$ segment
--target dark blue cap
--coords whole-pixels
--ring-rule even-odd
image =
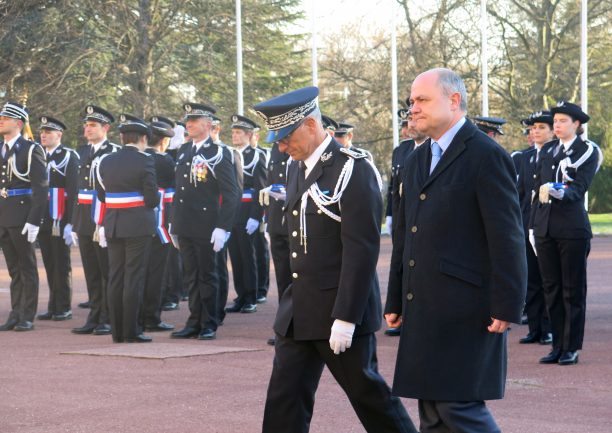
[[[84,117],[84,121],[95,121],[104,124],[109,124],[114,122],[115,120],[112,114],[108,111],[100,107],[93,105],[88,105],[85,109]]]
[[[216,110],[213,106],[205,104],[199,103],[187,103],[183,105],[185,113],[185,120],[188,120],[190,118],[206,117],[212,120],[212,117]]]
[[[260,128],[260,126],[252,120],[242,115],[234,114],[231,118],[232,125],[230,126],[233,128],[237,128],[249,131],[255,130]]]
[[[120,133],[125,133],[132,132],[149,136],[151,135],[151,130],[148,125],[145,121],[139,118],[132,115],[126,114],[121,114],[119,118],[120,122],[121,122],[118,128]]]
[[[553,124],[553,116],[551,112],[549,111],[539,111],[531,114],[530,115],[528,119],[528,125],[532,125],[535,123],[544,123],[548,124],[552,126]]]
[[[153,135],[154,133],[156,136],[172,138],[175,134],[174,132],[175,122],[168,118],[163,116],[153,116],[148,120],[150,121],[149,126]]]
[[[342,136],[350,132],[354,129],[354,125],[348,123],[342,122],[340,122],[338,127],[335,132],[336,137],[337,136]]]
[[[177,125],[174,121],[167,117],[157,115],[153,115],[155,116],[150,117],[149,122],[153,123],[154,122],[159,123],[163,123],[168,125],[172,128],[173,128]]]
[[[275,142],[281,140],[298,127],[302,120],[315,110],[318,106],[317,99],[319,92],[319,88],[311,86],[292,91],[260,103],[254,106],[254,110],[264,119],[266,126],[271,132],[267,138],[267,142]]]
[[[478,116],[474,116],[473,119],[475,123],[478,128],[485,132],[494,132],[504,136],[504,134],[501,128],[503,124],[507,123],[506,119],[502,118],[494,117]]]
[[[1,116],[22,120],[24,123],[29,121],[29,112],[25,105],[10,101],[5,103],[1,110],[0,115]]]
[[[587,123],[591,118],[585,113],[582,110],[578,105],[569,102],[563,101],[558,102],[556,107],[552,108],[551,111],[552,115],[559,113],[566,114],[577,120],[582,124]]]
[[[40,125],[39,129],[46,129],[59,131],[63,131],[67,129],[66,125],[61,121],[57,119],[50,116],[41,116],[39,120],[40,120]]]
[[[322,120],[323,126],[325,129],[329,129],[335,131],[337,130],[339,126],[337,122],[335,120],[328,116],[324,115],[322,115]]]

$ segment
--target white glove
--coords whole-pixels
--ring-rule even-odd
[[[563,188],[557,189],[554,188],[552,182],[547,185],[549,186],[549,190],[548,192],[550,196],[556,199],[561,200],[563,199],[565,190]]]
[[[28,242],[33,243],[35,242],[37,235],[39,231],[39,226],[31,225],[33,224],[26,223],[23,228],[22,232],[20,233],[26,235],[27,237]]]
[[[261,206],[268,206],[269,204],[269,198],[270,190],[273,187],[269,186],[267,187],[259,190],[259,202]]]
[[[210,242],[213,244],[213,252],[217,252],[221,251],[225,243],[228,238],[226,231],[220,228],[215,228],[212,233],[211,240]]]
[[[72,224],[67,224],[64,228],[63,234],[63,238],[65,242],[66,245],[69,246],[73,243],[72,230]]]
[[[251,218],[249,218],[246,224],[246,231],[248,235],[252,235],[258,228],[260,224],[258,220]]]
[[[99,246],[102,248],[107,248],[107,241],[105,235],[105,231],[104,226],[100,226],[98,230],[99,240]]]
[[[78,238],[78,234],[75,232],[71,232],[70,235],[71,235],[72,243],[76,246],[80,245],[79,244]]]
[[[329,338],[330,347],[336,355],[340,354],[342,352],[351,347],[353,335],[355,328],[355,324],[348,322],[342,320],[336,319],[332,325],[330,339]]]
[[[383,232],[381,233],[390,235],[391,234],[392,224],[392,216],[386,216],[385,219],[386,223],[385,224],[386,226]]]
[[[179,242],[178,235],[172,234],[170,234],[171,241],[175,249],[180,250],[179,246]]]
[[[531,245],[533,249],[535,255],[537,256],[537,253],[535,239],[534,231],[533,229],[529,229],[529,242]]]

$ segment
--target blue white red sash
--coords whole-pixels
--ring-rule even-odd
[[[171,194],[170,201],[174,194],[174,190],[170,188],[164,190],[163,188],[159,188],[159,204],[156,210],[156,232],[159,237],[162,244],[166,244],[170,242],[170,237],[166,229],[165,225],[164,208],[164,204],[167,203],[167,194]]]
[[[60,222],[64,215],[65,211],[65,200],[67,195],[64,188],[49,188],[49,192],[48,196],[49,200],[49,211],[52,221],[53,219],[52,231],[52,235],[56,236],[60,236]]]
[[[91,210],[91,215],[92,219],[97,226],[102,225],[105,213],[106,208],[106,204],[98,199],[97,192],[93,191],[93,199]]]
[[[246,190],[243,190],[241,202],[252,202],[254,197],[254,190],[252,189],[245,189]]]
[[[81,189],[80,191],[79,189],[77,200],[79,204],[87,204],[91,205],[93,202],[94,195],[95,191],[93,190]]]
[[[162,189],[160,187],[160,192],[164,191],[163,192],[164,203],[172,203],[174,198],[175,190],[174,188],[170,188]]]
[[[144,197],[141,192],[130,192],[112,193],[106,192],[106,207],[110,209],[118,209],[125,208],[140,207],[145,206]]]

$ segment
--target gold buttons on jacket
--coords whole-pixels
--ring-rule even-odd
[[[413,293],[408,293],[406,297],[408,301],[414,300],[413,299],[414,297]]]
[[[295,217],[296,216],[298,215],[298,211],[297,210],[293,210],[292,213]]]
[[[415,265],[415,260],[411,259],[410,259],[408,263],[410,267],[414,267]]]
[[[297,253],[295,252],[293,252],[292,255],[293,258],[296,258],[297,257]]]
[[[293,273],[292,275],[293,279],[297,279],[298,278],[298,274],[297,273]]]
[[[418,229],[417,230],[417,226],[413,226],[411,229],[412,234],[413,233],[416,233]]]
[[[293,231],[292,234],[293,237],[297,237],[297,231]]]
[[[421,193],[419,197],[421,201],[424,201],[427,197],[425,193]]]

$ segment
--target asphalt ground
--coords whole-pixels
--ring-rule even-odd
[[[267,303],[259,306],[256,314],[229,314],[215,341],[171,340],[168,333],[152,333],[153,344],[112,344],[110,336],[73,335],[70,328],[83,325],[88,311],[77,307],[77,303],[86,300],[86,288],[78,251],[73,248],[73,319],[65,322],[36,321],[34,332],[0,332],[0,433],[107,432],[163,432],[250,433],[260,431],[267,386],[272,366],[273,348],[267,345],[277,304],[276,289],[273,284]],[[578,366],[539,365],[538,359],[549,352],[549,346],[518,345],[518,339],[527,333],[526,326],[514,325],[509,335],[509,366],[506,399],[487,403],[504,433],[604,433],[612,430],[612,237],[594,238],[589,264],[587,320],[585,343]],[[311,428],[312,433],[343,433],[364,431],[342,391],[326,370],[319,386]],[[381,373],[391,384],[398,339],[382,335],[378,333],[378,354]],[[10,310],[9,277],[2,257],[0,261],[0,321],[4,322]],[[378,268],[382,289],[386,287],[390,250],[389,237],[384,237]],[[181,328],[189,312],[184,301],[179,311],[163,313],[162,319]],[[39,312],[46,311],[48,292],[42,261],[39,256],[40,276]],[[417,425],[416,401],[405,399],[404,403]]]

